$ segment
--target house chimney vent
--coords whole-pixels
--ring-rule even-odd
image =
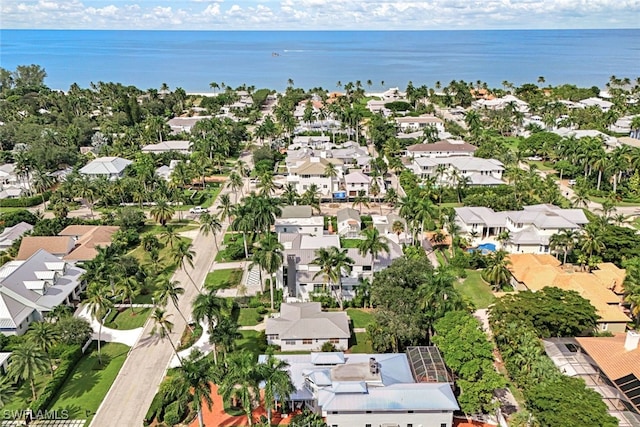
[[[638,346],[640,342],[640,332],[631,330],[627,332],[625,340],[624,347],[626,351],[632,351],[638,349]]]

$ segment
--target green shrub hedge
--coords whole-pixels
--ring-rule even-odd
[[[9,199],[4,199],[0,200],[0,207],[30,207],[35,206],[42,203],[44,197],[45,201],[49,200],[51,195],[51,191],[47,191],[42,195],[37,195],[28,197],[24,197]]]
[[[83,355],[82,351],[80,346],[71,346],[68,350],[61,355],[61,361],[54,373],[52,379],[48,382],[40,396],[31,404],[31,408],[34,413],[46,410],[56,395],[67,379],[73,372],[77,364]]]

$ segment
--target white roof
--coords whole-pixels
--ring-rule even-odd
[[[178,140],[167,140],[169,141],[164,141],[154,144],[145,145],[141,150],[143,152],[154,152],[158,153],[174,151],[186,152],[190,151],[191,143],[190,141]]]
[[[337,338],[342,339],[350,337],[349,320],[346,312],[322,312],[320,302],[310,302],[306,303],[295,303],[289,304],[283,303],[281,306],[281,314],[279,318],[270,318],[266,319],[266,335],[276,334],[279,335],[279,339],[324,339]]]
[[[345,183],[350,184],[361,184],[359,183],[367,184],[371,182],[371,178],[363,173],[359,171],[355,171],[344,176],[344,179]]]
[[[117,157],[102,157],[92,161],[79,170],[80,173],[88,175],[110,175],[122,173],[127,166],[133,163],[132,161]]]

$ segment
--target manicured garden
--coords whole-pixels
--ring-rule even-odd
[[[366,332],[362,333],[356,333],[352,335],[350,342],[350,346],[349,351],[352,353],[373,353],[372,344]]]
[[[118,374],[126,359],[129,347],[125,345],[116,343],[107,343],[103,345],[101,350],[102,364],[99,364],[97,346],[93,343],[91,352],[83,356],[76,366],[74,372],[66,381],[50,406],[50,410],[60,410],[65,409],[69,411],[69,417],[73,419],[86,419],[90,422]]]
[[[150,308],[134,308],[133,309],[127,308],[114,309],[105,320],[104,326],[115,329],[124,330],[133,329],[144,326],[151,310]]]
[[[488,283],[483,280],[481,276],[481,271],[477,270],[466,270],[467,276],[462,282],[458,281],[454,284],[454,286],[458,292],[473,303],[476,308],[481,309],[486,308],[494,302],[495,298]]]
[[[208,273],[206,277],[204,286],[208,289],[221,289],[232,288],[240,284],[241,278],[242,280],[243,270],[241,269],[220,269]]]
[[[372,314],[368,311],[360,309],[354,308],[350,308],[346,310],[352,322],[354,328],[365,328],[372,322],[373,318]]]

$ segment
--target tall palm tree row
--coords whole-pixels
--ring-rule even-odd
[[[100,364],[102,364],[101,349],[101,336],[104,318],[106,317],[108,313],[115,306],[111,298],[115,289],[103,283],[94,282],[89,284],[87,291],[87,295],[86,304],[88,308],[89,314],[93,320],[98,322],[98,359]]]

